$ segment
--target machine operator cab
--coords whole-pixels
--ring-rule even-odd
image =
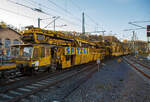
[[[51,50],[52,46],[48,45],[36,44],[23,44],[21,45],[13,45],[11,48],[11,54],[13,58],[13,61],[17,64],[17,68],[18,68],[24,72],[33,70],[36,71],[34,70],[39,70],[41,68],[50,67],[51,61]]]

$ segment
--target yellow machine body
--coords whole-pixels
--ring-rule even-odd
[[[11,48],[11,53],[13,57],[13,62],[15,62],[15,66],[18,69],[24,72],[25,71],[38,70],[47,68],[49,69],[53,68],[64,69],[69,68],[76,65],[84,64],[90,62],[95,61],[98,59],[102,60],[103,59],[108,56],[119,56],[129,54],[129,48],[128,46],[124,47],[120,42],[94,42],[83,39],[82,39],[78,36],[77,36],[70,34],[64,34],[63,32],[55,31],[45,30],[38,28],[30,28],[22,32],[22,39],[24,43],[24,44],[17,45],[13,45]],[[0,70],[5,69],[0,66]],[[14,68],[14,66],[12,67],[9,68]]]

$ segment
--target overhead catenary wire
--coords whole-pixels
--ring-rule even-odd
[[[34,4],[34,5],[38,4],[36,5],[40,5],[40,7],[43,7],[50,10],[54,12],[55,11],[57,13],[63,13],[58,11],[57,10],[52,8],[45,5],[32,0],[23,0],[25,1],[29,3],[29,2]]]
[[[144,27],[131,22],[127,23],[130,24],[134,26],[139,27],[145,29],[147,28]]]
[[[54,2],[50,0],[47,1],[49,2],[62,10],[70,14],[72,13],[70,12],[59,5]]]
[[[53,10],[51,8],[47,7],[44,5],[31,0],[31,2],[37,4],[41,4],[39,5],[45,8]],[[63,18],[63,19],[60,20],[65,20],[67,22],[73,24],[71,25],[79,26],[79,24],[76,24],[73,22]],[[75,16],[70,13],[70,14],[68,15],[73,16],[73,19],[77,20],[80,24],[81,22],[81,20],[77,18],[74,17]],[[53,2],[53,4],[55,4],[55,7],[57,5],[57,7],[61,8],[62,11],[62,8],[63,8],[63,12],[65,10],[66,13],[67,9],[66,11],[65,8],[62,7],[60,6]],[[50,15],[53,16],[51,14],[44,12],[44,14]],[[89,28],[90,28],[88,24],[85,25]],[[49,1],[50,1],[51,0],[49,0]],[[52,3],[52,2],[51,1],[51,3]],[[32,8],[31,7],[31,9],[32,9]],[[68,10],[68,12],[69,12],[69,11]]]
[[[11,2],[16,4],[22,6],[26,8],[28,8],[34,11],[36,11],[35,8],[30,7],[26,5],[21,4],[16,2]],[[71,23],[73,25],[79,26],[77,25],[79,24],[76,24],[71,21],[69,21],[63,18],[61,18],[61,20]],[[55,16],[51,14],[44,11],[38,13],[42,13],[50,16]],[[12,1],[10,0],[9,0],[10,2]]]
[[[148,21],[134,21],[131,23],[143,23],[150,22],[150,20],[146,20]]]
[[[22,6],[26,8],[28,8],[34,11],[45,14],[50,16],[52,14],[48,14],[40,9],[36,8],[33,8],[29,6],[16,2],[15,2],[11,0],[7,0],[10,2],[14,4]]]
[[[15,15],[24,17],[30,19],[34,20],[37,19],[30,16],[25,15],[20,13],[9,10],[2,8],[0,8],[0,10],[3,10],[4,11]],[[46,23],[45,22],[45,24],[46,24]]]
[[[77,21],[81,22],[81,18],[80,20],[77,16],[76,18],[76,15],[75,15],[71,12],[68,10],[57,4],[53,1],[49,0],[47,0],[48,2],[54,5],[62,11],[68,14],[73,17],[73,19],[77,20]]]
[[[72,0],[70,0],[71,2],[77,9],[81,14],[82,12],[83,14],[84,9],[80,7],[77,3]],[[85,22],[85,25],[88,26],[90,25]],[[84,12],[84,13],[86,16],[87,14]],[[94,22],[95,22],[95,21],[94,20]]]
[[[7,0],[9,1],[20,6],[22,6],[26,8],[30,9],[39,13],[40,13],[50,16],[55,16],[50,13],[44,11],[37,8],[33,8],[27,5],[16,2],[15,2],[11,0]],[[72,25],[80,27],[82,26],[78,23],[73,21],[71,21],[65,18],[61,18],[60,20],[64,22],[70,23],[66,25]],[[42,6],[40,3],[40,6],[44,7],[43,3]],[[76,19],[79,23],[80,21]],[[47,9],[50,7],[46,7]],[[17,12],[16,14],[18,15]],[[87,27],[89,28],[88,25]],[[39,4],[38,2],[37,4]],[[24,16],[26,16],[25,14]],[[28,3],[29,3],[29,2],[28,1]],[[34,3],[35,3],[35,2],[34,1]],[[54,3],[54,2],[53,1],[53,3]],[[20,13],[20,15],[21,15],[21,14]],[[71,16],[72,16],[72,15],[71,14]]]
[[[75,19],[80,23],[76,25],[80,26],[82,25],[80,25],[82,21],[80,21],[82,20],[78,18],[74,18],[75,16],[70,12],[64,8],[53,2],[52,4],[53,4],[61,10],[67,13],[72,16],[73,16],[73,19]],[[85,24],[87,28],[91,28],[88,26],[92,26],[86,23]],[[73,21],[68,21],[71,22]],[[47,0],[49,1],[51,0]],[[64,9],[61,9],[62,8]],[[68,12],[66,12],[66,11],[67,11]],[[65,18],[65,20],[66,20],[66,19]],[[74,24],[73,23],[73,25],[74,25]]]
[[[76,3],[72,0],[70,0],[74,6],[78,9],[78,11],[82,13],[84,10]],[[91,17],[86,13],[84,11],[84,13],[93,23],[97,25],[98,23]]]
[[[72,0],[69,1],[75,6],[73,7],[76,7],[78,11],[82,13],[82,12],[85,10],[81,8],[77,3]],[[84,11],[85,16],[95,25],[97,26],[98,24],[95,20],[86,13]],[[85,22],[86,27],[90,25]]]
[[[122,31],[128,31],[139,30],[143,30],[143,28],[136,28],[134,29],[125,29]],[[145,28],[144,27],[144,29],[145,29]]]
[[[83,10],[79,5],[72,0],[69,1],[77,8],[79,12],[82,12]]]
[[[48,7],[47,6],[36,2],[32,0],[29,0],[32,2],[37,4],[41,4],[39,5],[41,6],[48,9],[53,10],[55,9],[52,9]],[[79,19],[75,19],[77,20],[80,22],[82,21]],[[68,22],[68,21],[69,20],[67,20],[63,18],[64,20]],[[55,13],[59,12],[55,10],[57,12]],[[71,21],[69,21],[69,22],[73,22]],[[58,16],[60,16],[59,14]],[[48,12],[48,14],[49,14],[49,13]],[[53,16],[54,16],[54,15],[53,14]],[[72,16],[72,15],[71,14],[71,16]],[[80,20],[81,21],[79,21],[79,20]]]
[[[8,9],[0,8],[2,10],[13,14],[22,16],[30,19],[35,19],[33,17],[22,14],[9,10]]]
[[[98,25],[98,23],[91,17],[89,15],[85,13],[85,14],[94,24]]]

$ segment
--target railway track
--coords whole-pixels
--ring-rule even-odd
[[[22,80],[24,80],[29,77],[22,75],[19,76],[13,77],[5,80],[4,78],[4,80],[0,80],[0,86],[4,86],[18,82]]]
[[[150,69],[150,67],[146,64],[144,62],[144,64],[139,61],[140,60],[135,60],[134,58],[130,58],[130,60],[135,62],[144,67],[148,69]]]
[[[129,58],[125,57],[123,59],[136,70],[142,74],[144,76],[149,79],[150,79],[150,67],[144,64],[143,64],[140,62],[132,58],[127,57]]]
[[[83,75],[81,79],[76,82],[77,84],[65,94],[63,95],[60,101],[60,102],[64,102],[66,98],[78,88],[80,87],[78,86],[80,86],[86,81],[97,71],[97,67],[96,66],[92,66],[93,69],[91,70],[86,70],[85,74],[86,72],[86,75]]]
[[[75,76],[80,73],[82,73],[86,71],[90,72],[81,80],[80,80],[78,85],[77,86],[77,87],[81,85],[80,84],[87,80],[92,74],[93,73],[95,72],[95,69],[91,68],[93,67],[93,64],[89,65],[86,66],[86,67],[79,70],[80,69],[69,71],[67,71],[60,74],[61,73],[50,76],[52,77],[48,76],[50,77],[45,77],[35,81],[31,80],[34,82],[28,82],[28,83],[21,86],[20,85],[12,88],[7,88],[9,89],[0,92],[0,102],[2,101],[3,102],[15,102],[27,97],[28,97],[36,93],[40,92],[40,91],[52,86],[53,86],[59,83],[71,78],[71,77]],[[66,94],[64,97],[64,98],[68,96],[69,94]],[[74,90],[73,88],[72,92]],[[72,91],[68,92],[70,93]]]
[[[9,90],[15,89],[16,88],[22,85],[27,85],[41,80],[55,76],[59,74],[61,74],[65,73],[69,71],[76,70],[80,70],[83,66],[87,66],[91,64],[93,64],[93,62],[86,64],[84,64],[79,66],[71,67],[71,68],[59,71],[47,73],[43,72],[44,73],[38,73],[37,75],[33,76],[29,76],[19,77],[12,79],[9,80],[5,82],[4,80],[2,84],[0,84],[0,93],[4,93],[8,91]],[[17,82],[17,86],[16,84]]]

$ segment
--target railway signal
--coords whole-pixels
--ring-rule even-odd
[[[150,37],[150,25],[147,25],[147,37]]]
[[[148,45],[148,50],[150,54],[150,25],[147,25],[147,33]]]

